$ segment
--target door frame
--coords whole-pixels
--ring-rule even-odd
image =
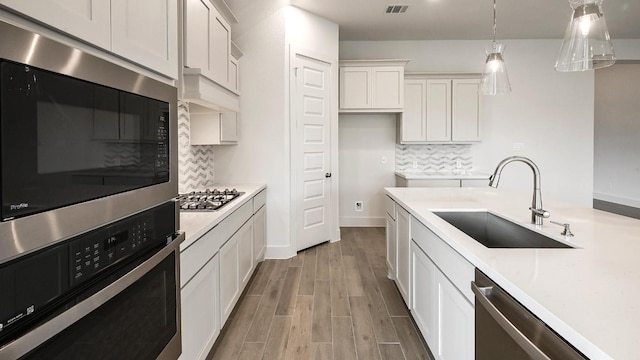
[[[329,206],[330,212],[330,243],[340,240],[338,205],[338,186],[339,182],[338,159],[338,60],[324,54],[291,45],[289,45],[288,68],[287,74],[289,78],[288,84],[289,88],[288,105],[289,114],[290,180],[290,203],[291,225],[290,229],[291,249],[294,256],[297,250],[299,224],[302,220],[300,212],[301,206],[300,202],[302,189],[298,181],[298,175],[301,170],[300,156],[302,145],[297,136],[296,116],[297,104],[294,100],[297,95],[297,79],[295,72],[297,55],[330,64],[330,125],[330,171],[332,175],[330,182],[330,202]]]

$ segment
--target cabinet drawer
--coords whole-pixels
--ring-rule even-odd
[[[253,198],[253,213],[255,214],[261,207],[265,205],[266,201],[266,189],[261,191]]]
[[[465,259],[452,248],[419,221],[412,217],[411,222],[411,236],[413,240],[426,254],[465,297],[473,304],[474,302],[474,296],[470,286],[471,281],[474,279],[474,266]]]
[[[385,199],[385,203],[386,211],[391,217],[391,218],[395,220],[396,219],[395,208],[395,202],[388,196],[386,196]]]
[[[197,240],[190,246],[181,252],[181,286],[184,286],[206,262],[210,259],[218,252],[220,248],[245,222],[250,219],[253,213],[253,203],[249,201],[236,210],[212,229]]]

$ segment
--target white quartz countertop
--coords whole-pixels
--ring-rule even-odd
[[[220,209],[215,211],[205,211],[201,212],[193,211],[188,212],[180,211],[180,229],[186,233],[186,239],[180,246],[181,251],[189,247],[192,243],[214,227],[225,218],[252,198],[262,190],[266,188],[266,184],[215,184],[210,188],[225,189],[230,189],[235,188],[240,192],[244,192],[244,194],[233,200]]]
[[[491,174],[474,171],[454,170],[450,171],[395,171],[396,175],[408,180],[444,180],[448,179],[459,180],[480,180],[489,179],[490,175]]]
[[[470,262],[486,274],[569,342],[591,359],[639,359],[640,332],[640,220],[621,216],[589,208],[544,199],[544,209],[552,214],[540,228],[530,224],[531,213],[528,209],[531,203],[531,194],[482,187],[478,188],[385,188],[386,193]],[[575,249],[491,249],[485,247],[431,212],[447,210],[486,210],[558,240],[579,247]],[[549,220],[570,223],[575,237],[568,239],[560,235],[562,227],[550,223]]]

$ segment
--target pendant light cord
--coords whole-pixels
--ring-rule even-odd
[[[496,31],[497,27],[496,16],[496,0],[493,0],[493,42],[495,45],[496,39]]]

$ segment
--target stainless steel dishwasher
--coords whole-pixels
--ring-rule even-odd
[[[575,359],[588,359],[574,348],[539,319],[519,303],[483,273],[476,268],[474,281],[471,286],[476,298],[475,307],[475,359],[479,360],[552,359],[570,360]]]

